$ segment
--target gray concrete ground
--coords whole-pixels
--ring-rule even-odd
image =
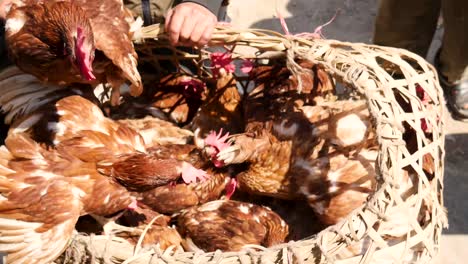
[[[276,16],[276,10],[280,11],[284,16],[289,28],[292,33],[311,32],[318,26],[328,21],[338,11],[338,15],[333,23],[323,29],[324,37],[345,41],[370,43],[373,30],[373,25],[377,9],[378,1],[372,0],[233,0],[228,9],[228,14],[233,24],[237,27],[265,28],[283,32]],[[444,194],[445,198],[445,204],[449,213],[449,229],[445,230],[442,242],[442,250],[434,263],[468,263],[468,253],[466,249],[468,245],[468,199],[465,199],[465,195],[468,190],[468,162],[464,162],[468,159],[468,123],[459,122],[454,120],[447,113],[446,128],[446,139],[445,188]],[[440,45],[440,36],[444,33],[441,26],[437,32],[427,59],[432,62],[435,51]]]

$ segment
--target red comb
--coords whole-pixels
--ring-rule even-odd
[[[221,69],[225,69],[226,73],[231,73],[235,72],[236,67],[232,62],[232,54],[229,52],[223,52],[225,53],[219,52],[212,52],[210,56],[212,67],[212,69],[214,77],[219,77],[220,71]]]
[[[429,94],[418,84],[416,86],[416,91],[417,95],[421,100],[422,103],[425,104],[429,103],[431,99],[430,98]]]
[[[191,79],[188,79],[180,81],[180,85],[182,85],[183,86],[185,91],[195,94],[201,94],[204,90],[206,86],[205,83],[202,82],[198,80],[190,78]]]
[[[77,61],[78,66],[82,76],[88,81],[95,80],[96,78],[93,73],[92,66],[92,61],[90,58],[90,52],[92,51],[86,51],[84,48],[84,44],[85,38],[84,31],[82,27],[77,27],[77,36],[75,48],[75,54]]]
[[[205,138],[205,144],[213,147],[217,149],[217,151],[220,151],[230,146],[230,144],[225,142],[229,136],[229,132],[228,132],[223,136],[222,137],[223,130],[221,127],[219,134],[218,133],[217,135],[215,131],[211,131],[209,135]]]

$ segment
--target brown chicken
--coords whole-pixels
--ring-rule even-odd
[[[12,125],[12,132],[23,131],[28,133],[37,141],[46,143],[85,162],[99,162],[112,157],[116,159],[121,155],[127,154],[136,155],[148,155],[145,163],[138,163],[143,167],[147,166],[147,170],[156,164],[154,159],[157,152],[147,153],[147,149],[165,144],[171,144],[186,143],[192,135],[190,131],[179,128],[173,124],[150,117],[138,120],[122,120],[116,121],[106,118],[98,107],[90,101],[80,96],[70,96],[78,94],[95,99],[90,89],[79,89],[72,86],[68,89],[58,89],[54,86],[41,84],[37,79],[28,74],[21,74],[18,69],[13,68],[0,74],[0,81],[5,85],[1,87],[0,101],[7,115],[9,122],[14,121]],[[177,171],[183,172],[184,180],[189,180],[187,175],[204,176],[204,172],[179,161],[166,159],[164,163]],[[36,90],[38,86],[44,88]],[[157,173],[151,175],[156,177]]]
[[[193,207],[182,213],[178,218],[177,228],[184,239],[183,245],[186,250],[198,252],[201,251],[209,252],[217,250],[228,251],[239,251],[246,247],[257,245],[268,247],[278,244],[283,243],[288,234],[288,226],[278,215],[266,207],[230,200],[217,200],[195,207]]]
[[[19,68],[12,66],[0,72],[0,106],[2,111],[6,113],[5,124],[11,124],[13,120],[17,120],[38,110],[54,104],[57,101],[65,97],[73,95],[79,95],[98,106],[100,105],[93,92],[93,89],[87,85],[72,84],[66,87],[62,87],[55,85],[42,83],[32,75],[22,72]],[[122,124],[138,132],[142,136],[147,147],[154,145],[167,144],[184,144],[192,140],[193,134],[191,131],[181,128],[171,123],[149,115],[138,119],[131,119],[131,114],[123,119],[117,120],[117,124]]]
[[[296,157],[293,167],[295,174],[293,180],[299,188],[299,192],[307,197],[309,203],[317,213],[321,221],[326,224],[335,224],[364,203],[369,195],[375,190],[376,182],[375,162],[377,158],[378,150],[374,129],[365,100],[357,101],[338,101],[318,106],[302,107],[304,112],[316,126],[314,135],[320,140],[309,157]]]
[[[129,153],[116,156],[109,160],[100,161],[97,165],[98,170],[103,174],[115,179],[129,190],[143,192],[172,182],[174,183],[180,178],[187,183],[196,182],[197,179],[204,180],[208,178],[208,173],[203,170],[194,167],[201,167],[202,163],[201,156],[193,146],[189,145],[161,145],[147,149],[145,153]]]
[[[190,76],[178,74],[170,74],[162,79],[156,86],[156,91],[153,96],[152,101],[152,106],[161,110],[168,114],[170,120],[180,125],[185,125],[194,117],[197,110],[200,106],[205,98],[206,87],[204,83],[198,79]]]
[[[315,145],[317,140],[313,136],[314,126],[298,107],[308,103],[312,102],[312,94],[320,89],[324,90],[329,88],[323,87],[314,87],[315,78],[324,78],[323,76],[313,75],[309,72],[301,75],[303,86],[302,94],[297,92],[297,80],[293,78],[287,69],[279,66],[264,66],[255,68],[251,74],[251,78],[255,81],[256,87],[245,98],[243,105],[246,127],[244,133],[234,135],[228,140],[234,145],[224,143],[226,137],[215,137],[211,135],[206,139],[207,145],[207,152],[211,152],[214,164],[218,166],[247,162],[249,166],[247,170],[238,174],[237,177],[239,188],[254,193],[288,199],[293,199],[299,196],[290,181],[291,173],[290,166],[292,150],[299,155],[306,155]],[[303,67],[311,68],[311,63],[302,62]]]
[[[241,113],[241,97],[237,88],[235,79],[232,73],[228,73],[225,71],[221,71],[216,81],[214,89],[209,92],[207,99],[200,108],[188,127],[194,132],[194,143],[202,150],[205,146],[205,140],[211,132],[221,130],[230,134],[234,134],[242,132],[244,128]],[[208,146],[205,150],[212,156],[213,152]]]
[[[178,125],[185,125],[192,120],[203,101],[205,96],[205,84],[199,79],[179,73],[167,75],[161,78],[151,78],[145,79],[145,91],[139,97],[124,96],[122,104],[117,107],[111,107],[110,115],[113,119],[132,118],[142,118],[148,115],[172,122]]]
[[[85,83],[96,85],[103,83],[109,83],[112,87],[112,97],[111,102],[116,105],[119,101],[121,86],[129,80],[130,84],[130,93],[135,96],[141,94],[143,88],[141,78],[137,68],[137,56],[132,41],[132,33],[130,29],[133,18],[123,5],[122,1],[114,0],[95,1],[83,0],[64,1],[50,0],[24,0],[15,2],[7,15],[5,27],[7,48],[13,61],[24,71],[32,74],[41,80],[61,85],[73,83]]]

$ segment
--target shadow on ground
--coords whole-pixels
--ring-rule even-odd
[[[309,32],[313,32],[315,28],[327,22],[338,12],[336,19],[329,25],[323,28],[322,32],[326,38],[346,41],[370,43],[374,25],[374,21],[377,10],[378,3],[373,1],[365,0],[331,0],[327,1],[319,0],[309,0],[305,1],[290,1],[287,5],[287,9],[293,16],[285,19],[291,33]],[[283,32],[279,20],[276,18],[261,20],[251,25],[252,28],[262,28]]]
[[[468,189],[468,134],[451,134],[446,136],[446,152],[445,171],[444,182],[445,186],[444,193],[444,197],[445,205],[448,211],[449,223],[449,229],[443,231],[447,234],[468,234],[468,200],[466,196]]]

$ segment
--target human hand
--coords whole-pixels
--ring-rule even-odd
[[[208,43],[211,38],[213,30],[217,22],[217,17],[205,7],[199,4],[191,2],[186,2],[178,5],[169,11],[166,19],[165,28],[166,32],[168,32],[171,44],[175,45],[194,46],[192,45],[202,46]]]

